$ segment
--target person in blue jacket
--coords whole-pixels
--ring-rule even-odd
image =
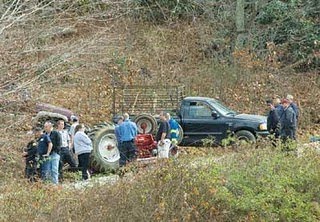
[[[129,119],[129,115],[130,114],[126,113],[123,115],[124,119],[123,123],[119,126],[119,130],[120,140],[121,146],[119,147],[120,155],[120,166],[125,166],[127,161],[130,162],[137,158],[137,153],[136,147],[134,141],[138,133],[137,125]]]
[[[296,115],[294,111],[290,105],[290,101],[287,99],[283,99],[282,102],[282,104],[284,108],[284,110],[280,118],[280,123],[281,127],[280,130],[280,135],[283,141],[283,142],[287,142],[290,138],[290,140],[295,140],[295,138],[294,134],[296,130]]]
[[[177,145],[178,141],[179,131],[179,125],[176,120],[172,119],[169,113],[166,113],[165,116],[168,122],[170,127],[170,132],[169,130],[170,134],[171,142],[173,145]]]

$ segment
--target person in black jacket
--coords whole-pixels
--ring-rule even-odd
[[[277,110],[273,104],[273,102],[272,100],[268,100],[266,101],[268,108],[269,106],[269,111],[267,119],[267,129],[272,136],[273,134],[275,138],[278,138],[279,136],[279,129],[280,131],[279,120],[280,118]]]
[[[26,162],[25,171],[25,176],[30,182],[34,182],[36,181],[37,173],[37,158],[38,160],[37,149],[38,144],[37,141],[37,136],[40,135],[36,132],[41,132],[42,130],[43,129],[36,127],[33,131],[35,138],[30,141],[24,149],[22,156],[25,158],[25,164]]]
[[[280,125],[281,123],[280,134],[281,138],[284,144],[286,145],[288,141],[293,140],[295,140],[295,134],[294,136],[296,129],[296,115],[294,111],[290,105],[290,101],[286,99],[283,99],[282,102],[284,109],[284,110],[281,116],[280,117]]]

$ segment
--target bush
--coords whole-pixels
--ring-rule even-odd
[[[32,187],[19,183],[10,184],[11,188],[5,189],[6,192],[15,191],[13,195],[7,195],[0,200],[0,212],[7,212],[1,219],[40,219],[54,221],[64,221],[68,220],[83,221],[91,220],[98,221],[123,221],[127,220],[134,221],[245,221],[315,221],[320,219],[320,179],[318,171],[320,164],[320,157],[309,150],[302,157],[298,157],[294,154],[271,148],[261,149],[247,148],[231,155],[216,157],[211,154],[201,158],[189,157],[162,161],[146,170],[140,169],[133,175],[124,177],[121,181],[114,185],[97,186],[81,191],[48,189],[44,186]]]
[[[165,21],[169,21],[177,19],[192,19],[204,13],[204,5],[201,1],[189,0],[182,0],[178,1],[168,0],[134,0],[132,6],[131,6],[134,10],[134,15],[140,18],[157,23],[161,23]]]
[[[279,61],[286,65],[293,64],[294,68],[305,71],[309,69],[315,69],[320,63],[319,59],[314,53],[319,50],[320,34],[320,30],[318,22],[313,13],[317,10],[314,1],[306,1],[304,2],[291,0],[287,1],[273,0],[261,8],[256,18],[257,24],[263,25],[253,33],[254,38],[259,44],[269,42],[275,43],[278,47]],[[261,50],[259,47],[265,47],[265,45],[263,44],[255,48]]]

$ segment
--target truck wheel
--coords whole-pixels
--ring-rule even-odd
[[[237,131],[235,134],[238,140],[243,140],[247,142],[255,143],[256,142],[256,138],[253,133],[249,132],[251,131],[243,130],[239,130],[241,131]]]
[[[177,140],[177,145],[178,145],[182,142],[184,135],[183,129],[182,128],[180,124],[178,124],[179,126],[178,131],[179,129],[178,139],[177,137],[178,142]]]
[[[118,168],[119,166],[120,153],[117,146],[117,142],[114,129],[115,129],[114,124],[104,123],[103,124],[99,124],[93,127],[92,130],[88,134],[93,143],[93,151],[91,157],[91,167],[100,172],[110,171]]]
[[[143,133],[148,134],[152,134],[156,131],[157,127],[157,122],[155,118],[151,115],[149,114],[145,114],[145,113],[137,116],[134,120],[134,121],[137,125],[138,129],[138,131],[141,135]]]

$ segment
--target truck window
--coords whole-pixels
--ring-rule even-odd
[[[206,119],[211,117],[212,111],[210,107],[206,104],[202,102],[190,102],[190,106],[189,110],[188,115],[189,118],[198,119]]]

